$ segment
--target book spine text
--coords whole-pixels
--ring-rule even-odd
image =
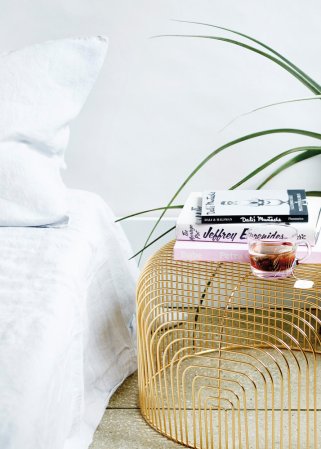
[[[230,224],[226,225],[216,224],[211,225],[203,224],[198,224],[178,223],[176,227],[176,239],[183,241],[194,241],[232,243],[247,243],[247,233],[250,226],[243,226],[239,224]],[[311,245],[315,245],[315,233],[312,227],[302,225],[297,227],[298,235],[298,241],[303,240],[308,240]]]

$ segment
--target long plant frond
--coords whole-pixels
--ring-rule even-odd
[[[321,197],[321,191],[306,191],[306,195],[308,196],[317,197]]]
[[[256,112],[269,108],[285,104],[308,101],[313,100],[319,100],[321,99],[321,95],[314,95],[314,96],[299,98],[286,100],[265,105],[240,114],[235,117],[230,121],[222,128],[221,127],[220,132],[224,130],[241,118]]]
[[[127,219],[140,215],[156,211],[164,210],[167,207],[157,207],[159,208],[155,208],[142,211],[131,214],[117,219],[115,222],[120,222]],[[181,209],[185,206],[183,205],[173,205],[166,209]]]
[[[278,128],[276,129],[270,129],[257,132],[246,135],[233,140],[219,147],[213,151],[200,162],[187,177],[180,186],[170,200],[151,230],[145,242],[144,246],[140,252],[142,257],[143,252],[146,248],[151,238],[159,224],[164,215],[180,193],[188,183],[201,168],[215,156],[223,151],[228,148],[249,140],[266,135],[281,134],[287,133],[292,134],[301,135],[321,140],[321,134],[311,131],[292,128]],[[141,260],[141,256],[139,260]]]
[[[302,75],[286,63],[280,59],[272,55],[257,48],[236,40],[231,39],[218,36],[207,35],[177,34],[167,34],[165,35],[152,36],[155,38],[160,37],[173,37],[192,38],[207,39],[219,41],[227,43],[238,46],[258,54],[272,61],[286,70],[303,84],[311,91],[315,94],[321,94],[321,89],[315,87],[313,83],[308,80]]]
[[[321,154],[321,146],[301,146],[303,147],[298,147],[287,150],[273,157],[246,176],[239,181],[230,188],[230,190],[234,190],[247,181],[255,176],[266,168],[280,159],[291,154],[298,152],[309,152],[309,157],[317,156],[317,155]],[[298,162],[301,160],[307,159],[308,157],[299,160]],[[305,155],[301,155],[302,158]],[[293,160],[296,158],[292,159]]]
[[[318,152],[309,150],[304,153],[298,155],[283,164],[270,174],[257,188],[260,189],[264,186],[272,179],[283,171],[292,166],[298,163],[313,157],[317,156]],[[320,152],[319,154],[321,154],[321,150]]]
[[[321,93],[321,86],[301,69],[280,53],[261,41],[248,35],[229,28],[224,27],[212,24],[202,22],[179,20],[175,20],[176,22],[195,24],[213,28],[223,30],[242,37],[250,41],[255,43],[261,47],[267,50],[273,54],[284,62],[292,68],[314,87],[317,90]]]
[[[147,245],[132,256],[131,256],[129,260],[130,260],[143,253],[144,250],[159,240],[166,235],[172,231],[177,227],[175,225],[167,230],[162,234],[160,235],[148,244]]]

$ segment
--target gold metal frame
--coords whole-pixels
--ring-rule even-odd
[[[318,425],[321,429],[321,334],[321,274],[319,265],[301,265],[294,270],[297,278],[314,280],[314,287],[306,290],[293,288],[294,278],[266,282],[253,277],[247,264],[173,261],[173,241],[158,251],[149,261],[141,274],[137,291],[137,313],[139,394],[141,411],[146,421],[160,433],[189,447],[212,449],[311,449],[318,449]]]

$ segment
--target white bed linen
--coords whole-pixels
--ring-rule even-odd
[[[64,228],[0,228],[0,449],[83,449],[87,448],[113,391],[136,367],[134,320],[134,293],[137,271],[134,265],[128,262],[129,247],[120,227],[114,224],[114,217],[103,201],[96,195],[80,191],[70,191],[70,224]]]

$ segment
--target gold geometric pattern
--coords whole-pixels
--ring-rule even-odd
[[[252,275],[248,264],[215,262],[186,262],[173,260],[173,241],[161,248],[149,261],[140,276],[137,291],[138,372],[140,409],[146,421],[160,433],[189,447],[204,449],[320,449],[321,442],[318,435],[321,431],[321,276],[319,265],[299,265],[295,270],[295,277],[315,281],[312,289],[297,289],[293,287],[295,279],[261,280]]]

